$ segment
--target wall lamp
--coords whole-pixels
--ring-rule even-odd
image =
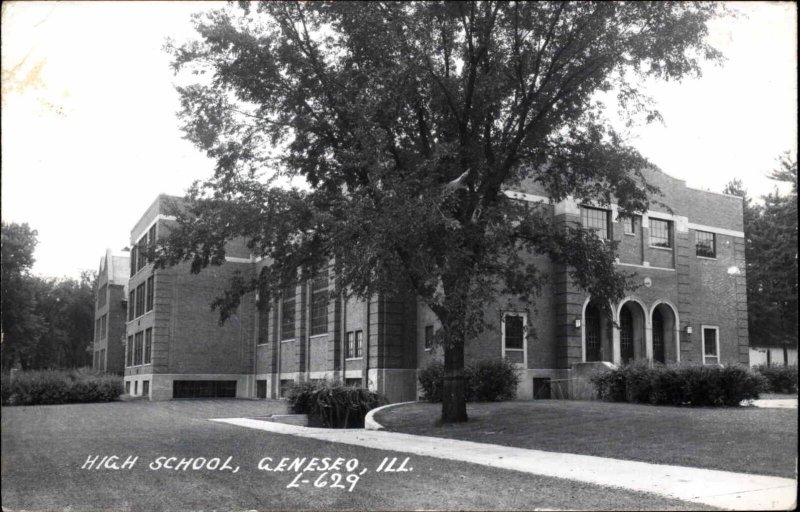
[[[582,324],[581,318],[575,318],[574,323],[574,325],[576,329],[580,329]]]
[[[685,332],[687,333],[685,334],[691,335],[692,333],[692,326],[686,326]]]

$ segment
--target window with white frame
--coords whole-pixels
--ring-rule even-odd
[[[707,326],[703,325],[701,329],[702,331],[703,359],[703,364],[719,364],[720,360],[719,351],[719,328],[715,326]]]
[[[295,336],[295,312],[296,290],[295,285],[291,285],[283,291],[282,306],[281,310],[282,314],[281,323],[281,341],[293,339]]]
[[[711,258],[716,258],[716,241],[714,233],[702,231],[695,231],[696,239],[696,256]]]
[[[624,234],[629,235],[634,235],[636,231],[637,220],[637,216],[633,215],[620,215],[618,220],[623,226],[623,230]]]
[[[672,222],[665,220],[650,218],[650,246],[665,248],[672,248]]]
[[[510,360],[515,363],[524,365],[527,363],[526,350],[526,338],[525,333],[527,322],[527,317],[526,313],[510,312],[503,313],[502,329],[503,357]]]
[[[581,223],[585,229],[586,228],[594,230],[599,238],[606,240],[610,239],[609,211],[607,210],[589,207],[581,206]]]
[[[328,330],[329,276],[327,267],[319,272],[311,282],[311,307],[310,336],[326,334]]]

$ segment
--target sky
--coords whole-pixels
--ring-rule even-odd
[[[176,114],[180,106],[168,55],[162,49],[167,36],[179,41],[193,37],[190,13],[216,7],[210,2],[64,2],[3,2],[2,11],[2,220],[27,224],[39,232],[34,274],[52,277],[77,277],[82,270],[96,270],[107,247],[118,251],[129,244],[131,228],[159,193],[182,195],[194,180],[210,177],[214,163],[182,137]],[[776,184],[765,176],[783,152],[797,153],[797,13],[795,3],[728,3],[737,16],[714,21],[710,26],[710,41],[728,58],[722,66],[705,66],[702,78],[673,83],[643,83],[664,117],[664,124],[638,126],[629,131],[630,143],[667,174],[687,181],[688,186],[720,192],[731,179],[740,178],[753,197],[771,192]]]

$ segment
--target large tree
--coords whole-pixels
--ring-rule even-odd
[[[763,197],[763,204],[752,204],[741,182],[735,180],[726,187],[725,192],[741,196],[744,201],[744,224],[746,248],[749,333],[751,340],[756,343],[771,345],[797,345],[798,309],[797,215],[797,159],[787,154],[779,158],[778,167],[767,175],[771,179],[792,184],[789,194],[782,194],[777,190]]]
[[[700,61],[720,57],[706,42],[707,23],[718,8],[714,3],[566,2],[269,2],[252,5],[246,2],[194,18],[199,39],[170,47],[176,71],[194,81],[179,88],[185,135],[217,162],[213,177],[190,190],[194,205],[162,254],[161,265],[190,260],[194,271],[224,261],[225,241],[244,236],[254,253],[270,262],[255,280],[239,276],[219,301],[223,318],[237,306],[241,295],[260,286],[268,298],[331,261],[341,290],[364,297],[378,292],[412,294],[427,304],[442,323],[437,338],[444,349],[445,374],[442,420],[464,422],[464,343],[487,326],[482,307],[496,296],[511,295],[531,303],[545,278],[525,254],[543,254],[568,268],[573,281],[604,303],[620,298],[628,280],[614,270],[614,248],[576,226],[556,227],[545,210],[512,201],[503,192],[525,181],[537,182],[555,202],[571,196],[583,202],[618,203],[624,213],[646,210],[654,188],[645,183],[641,170],[648,163],[607,125],[597,93],[615,91],[625,118],[658,119],[658,113],[635,86],[644,77],[674,80],[699,73]],[[277,186],[285,179],[300,179],[304,187]]]

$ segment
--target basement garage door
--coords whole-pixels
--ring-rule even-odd
[[[206,380],[201,381],[183,380],[175,380],[173,383],[173,398],[179,399],[184,398],[236,398],[236,380],[228,381]]]

